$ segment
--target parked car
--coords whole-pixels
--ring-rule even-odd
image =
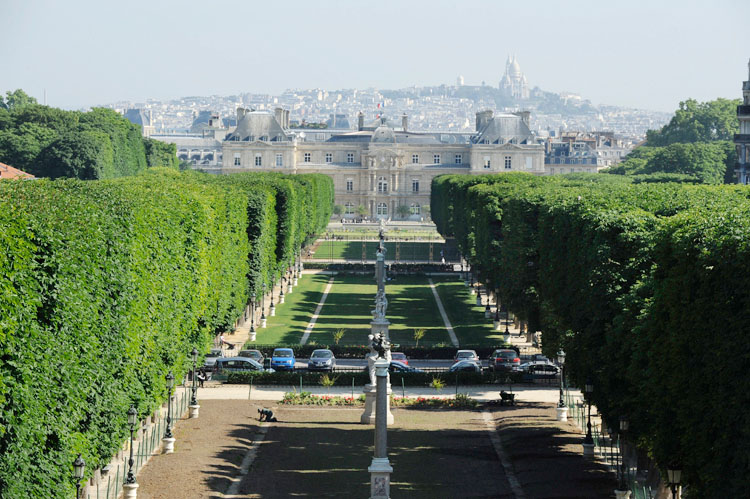
[[[278,370],[294,371],[296,361],[293,350],[289,348],[275,348],[271,357],[271,368]]]
[[[531,361],[540,362],[552,363],[549,358],[541,354],[533,354],[530,359]]]
[[[214,367],[214,371],[215,377],[225,375],[231,372],[243,372],[254,371],[259,372],[264,371],[263,366],[255,360],[248,357],[226,357],[218,359]]]
[[[454,362],[465,361],[472,361],[478,364],[481,362],[475,350],[458,350],[454,357]]]
[[[523,364],[517,369],[525,374],[537,379],[546,378],[554,378],[560,374],[560,368],[551,362],[546,362],[539,361],[535,362],[528,362]]]
[[[424,371],[420,369],[413,367],[407,365],[399,361],[393,360],[390,362],[389,371],[392,373],[423,373]]]
[[[240,357],[245,357],[250,358],[256,361],[262,365],[264,364],[264,356],[259,350],[253,349],[246,349],[240,351],[237,356]]]
[[[477,361],[471,360],[462,360],[453,364],[450,368],[448,372],[450,373],[461,372],[478,372],[478,373],[482,371],[481,367]]]
[[[489,368],[494,371],[511,371],[514,367],[518,367],[521,364],[519,355],[514,349],[497,349],[489,356]]]
[[[332,351],[328,349],[315,349],[312,353],[308,362],[308,371],[327,371],[332,372],[336,365],[336,359]]]
[[[213,369],[218,359],[224,357],[223,350],[220,348],[213,348],[206,355],[204,359],[204,367],[209,371]]]
[[[408,358],[404,353],[400,352],[391,352],[391,357],[393,361],[397,361],[403,364],[408,366],[409,365]]]

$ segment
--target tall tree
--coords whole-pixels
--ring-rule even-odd
[[[676,143],[709,142],[719,140],[733,140],[733,134],[738,133],[739,127],[736,115],[736,107],[742,103],[739,99],[734,100],[719,98],[713,101],[699,102],[691,98],[681,103],[670,122],[659,130],[648,130],[647,135],[648,146],[665,146]]]

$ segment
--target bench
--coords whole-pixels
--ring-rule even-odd
[[[515,404],[515,394],[506,392],[501,390],[500,395],[501,399],[500,404],[500,405],[504,406],[507,402],[507,405],[514,406]]]

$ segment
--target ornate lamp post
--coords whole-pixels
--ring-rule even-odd
[[[255,304],[256,299],[256,295],[254,292],[251,296],[251,327],[249,333],[249,341],[255,341],[256,337],[256,332],[254,320]]]
[[[129,467],[126,480],[126,484],[135,484],[136,480],[133,471],[133,466],[134,462],[133,455],[133,433],[136,425],[138,421],[138,414],[133,405],[127,412],[127,416],[130,433],[130,454],[128,462]]]
[[[275,280],[272,284],[270,289],[271,299],[269,310],[269,316],[275,316],[276,312],[274,301],[274,292]]]
[[[509,326],[510,319],[509,318],[509,310],[506,306],[505,311],[505,332],[504,334],[509,336],[510,335]]]
[[[567,413],[568,409],[565,403],[563,390],[564,384],[564,366],[566,354],[561,348],[557,355],[558,364],[560,365],[560,383],[559,400],[557,408],[557,421],[567,421]]]
[[[76,499],[80,498],[81,481],[84,475],[85,463],[80,452],[77,457],[73,462],[74,472],[74,478],[76,482]]]
[[[287,276],[287,294],[289,294],[293,292],[293,272],[291,267],[287,269],[288,278]]]
[[[283,304],[285,301],[284,292],[285,280],[285,276],[286,275],[282,274],[281,279],[281,284],[279,296],[279,304]]]
[[[590,377],[586,380],[584,393],[588,405],[587,433],[584,439],[583,446],[583,451],[584,457],[593,457],[594,453],[594,444],[591,429],[591,398],[593,391],[593,382]]]
[[[470,273],[470,292],[471,294],[475,294],[476,292],[474,286],[474,278],[473,274]]]
[[[189,408],[189,418],[198,418],[200,405],[198,405],[197,398],[196,370],[196,364],[199,352],[196,348],[192,348],[191,355],[193,363],[192,373],[192,377],[191,398]]]
[[[260,301],[261,313],[261,317],[260,319],[261,323],[260,327],[264,329],[267,325],[267,319],[265,315],[265,307],[263,302],[264,302],[266,291],[266,285],[264,282],[262,286],[263,288],[263,292]]]
[[[629,430],[629,421],[625,415],[619,417],[619,432],[618,436],[619,444],[619,452],[618,456],[620,461],[619,466],[619,475],[618,490],[614,492],[617,498],[627,498],[630,496],[630,492],[627,488],[625,481],[625,476],[626,466],[624,452],[623,435]]]
[[[164,436],[162,440],[164,445],[163,450],[164,454],[174,453],[174,444],[175,440],[172,433],[171,424],[172,420],[171,407],[172,389],[174,385],[174,376],[171,371],[165,376],[168,400],[167,422]]]
[[[667,470],[668,483],[670,487],[672,494],[672,499],[677,499],[678,495],[677,492],[681,482],[681,475],[682,471],[680,467],[674,464],[672,464]]]

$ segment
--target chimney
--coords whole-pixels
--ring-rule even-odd
[[[237,109],[237,121],[239,125],[240,120],[245,116],[247,110],[245,108],[239,107]]]
[[[481,111],[476,113],[476,131],[478,132],[482,130],[488,123],[492,119],[494,114],[492,110]]]
[[[280,127],[284,128],[284,111],[282,108],[278,107],[274,109],[274,116],[276,120]]]
[[[360,111],[358,114],[358,130],[361,131],[363,130],[364,126],[364,116],[362,112]]]
[[[407,131],[408,121],[408,117],[405,112],[402,116],[402,125],[403,131]]]
[[[513,113],[517,116],[521,117],[522,120],[526,126],[530,126],[530,112],[528,111],[522,111]]]

